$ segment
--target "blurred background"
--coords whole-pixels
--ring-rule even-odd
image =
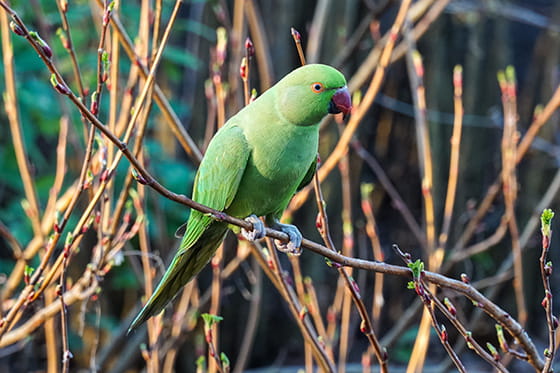
[[[559,162],[558,113],[552,114],[516,167],[515,215],[517,236],[505,222],[506,202],[501,188],[466,234],[479,205],[501,174],[504,112],[497,74],[508,66],[515,68],[518,137],[522,137],[558,88],[560,52],[560,2],[551,0],[421,0],[413,1],[379,91],[361,121],[347,156],[321,184],[335,247],[349,256],[404,265],[391,249],[392,244],[429,263],[432,248],[426,243],[425,198],[422,187],[423,163],[418,145],[416,91],[408,50],[417,49],[422,58],[427,123],[433,172],[433,212],[438,235],[444,219],[454,117],[453,67],[462,65],[464,110],[457,189],[443,263],[432,269],[455,279],[465,272],[482,292],[516,318],[520,311],[513,284],[512,249],[517,243],[521,248],[526,329],[540,351],[547,345],[547,330],[541,303],[543,293],[538,261],[541,251],[540,236],[533,220],[545,200],[554,211],[559,204],[553,184]],[[224,319],[217,325],[218,350],[225,353],[236,371],[274,367],[292,370],[309,366],[310,356],[288,303],[260,267],[256,253],[230,235],[219,258],[207,267],[180,300],[152,328],[149,340],[144,329],[128,337],[124,334],[145,293],[145,279],[157,280],[178,245],[175,231],[188,217],[189,209],[127,179],[129,162],[121,160],[106,194],[108,207],[95,206],[90,230],[76,243],[64,277],[69,290],[95,262],[95,292],[68,305],[67,319],[71,371],[133,372],[138,371],[192,371],[203,369],[200,357],[208,354],[200,313],[214,311]],[[300,31],[307,62],[331,64],[344,72],[357,104],[368,88],[401,2],[389,0],[251,0],[211,1],[195,0],[182,4],[155,79],[182,126],[202,152],[219,123],[221,109],[227,119],[243,106],[243,86],[238,72],[248,36],[257,52],[250,60],[250,86],[259,94],[300,64],[290,28]],[[62,121],[67,121],[63,178],[57,199],[74,189],[84,161],[88,130],[75,106],[51,87],[48,70],[26,40],[3,28],[3,45],[11,38],[22,143],[15,142],[7,104],[0,114],[0,271],[4,287],[2,299],[4,315],[25,286],[24,274],[13,275],[19,261],[35,269],[44,257],[53,223],[46,223],[40,238],[33,226],[33,205],[25,191],[15,151],[23,146],[36,196],[39,218],[44,220],[57,172]],[[317,305],[328,336],[320,341],[330,348],[339,371],[364,370],[376,362],[360,329],[360,318],[345,293],[337,272],[320,256],[306,250],[298,260],[278,254],[290,286],[296,287],[298,267],[310,287],[300,299],[303,305]],[[423,314],[415,293],[406,288],[409,279],[354,270],[353,274],[372,319],[375,332],[387,348],[390,366],[407,366]],[[171,191],[189,196],[198,161],[177,139],[166,112],[151,97],[151,109],[142,114],[146,125],[139,158],[155,179]],[[40,298],[24,307],[11,329],[30,331],[0,345],[0,367],[6,371],[51,371],[61,364],[62,340],[46,336],[60,333],[60,312],[49,312],[51,325],[35,320],[31,329],[19,329],[40,310],[57,301],[54,284]],[[104,49],[109,52],[111,76],[103,84],[98,117],[104,123],[126,123],[144,81],[137,67],[115,40],[120,36],[109,26]],[[66,14],[88,108],[98,82],[98,47],[102,29],[103,1],[70,1]],[[31,30],[36,30],[52,49],[54,63],[75,94],[80,94],[64,35],[68,35],[59,10],[63,1],[11,1],[11,6]],[[160,44],[153,42],[154,26],[161,5],[160,39],[175,1],[119,1],[113,11],[141,57]],[[78,198],[48,269],[63,249],[66,232],[74,229],[101,182],[99,168],[117,152],[99,135],[93,146],[92,187]],[[461,318],[483,345],[488,340],[497,345],[493,319],[480,315],[466,298],[444,291],[439,293],[455,301]],[[137,190],[138,200],[132,196],[126,208],[131,220],[118,225],[131,235],[104,247],[103,218],[109,222],[121,190]],[[317,207],[312,194],[302,206],[292,206],[287,217],[311,240],[323,243],[315,226]],[[322,122],[320,152],[322,161],[328,158],[345,128],[341,117]],[[426,362],[430,368],[448,369],[449,359],[433,331]],[[490,366],[460,346],[462,338],[449,331],[463,361],[471,371],[491,371]],[[6,92],[6,50],[0,72],[0,89]],[[146,278],[142,244],[151,252],[150,273]],[[452,256],[481,242],[485,249],[462,256]],[[373,163],[378,164],[392,187],[383,182]],[[374,222],[364,211],[364,203],[373,207]],[[554,238],[551,261],[560,259]],[[375,254],[376,241],[367,227],[374,227],[380,250]],[[21,255],[32,245],[38,245],[33,255]],[[57,219],[67,210],[49,210]],[[95,258],[103,249],[110,256],[101,260]],[[553,291],[560,278],[552,274]],[[523,362],[511,369],[528,369]],[[308,300],[315,293],[316,304]]]

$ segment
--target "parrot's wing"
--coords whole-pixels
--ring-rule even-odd
[[[297,189],[297,191],[299,191],[308,185],[313,179],[317,166],[317,158],[316,156],[314,160],[311,164],[304,177],[299,185]]]
[[[197,173],[193,195],[193,199],[200,203],[221,211],[228,207],[233,200],[237,192],[238,187],[244,173],[250,153],[250,149],[242,129],[234,125],[229,125],[218,132],[213,139],[206,152],[202,163]]]
[[[230,122],[215,135],[205,153],[204,158],[198,170],[194,183],[193,200],[216,210],[223,211],[231,204],[236,194],[250,155],[250,149],[242,129]],[[185,235],[181,244],[180,251],[186,250],[200,237],[213,218],[193,209],[187,224]]]

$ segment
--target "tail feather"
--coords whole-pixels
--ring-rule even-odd
[[[188,249],[177,253],[150,298],[136,317],[131,324],[128,330],[128,334],[147,320],[162,311],[167,304],[174,298],[184,285],[185,285],[197,275],[211,259],[224,238],[228,228],[225,224],[215,222],[210,225],[196,242]]]

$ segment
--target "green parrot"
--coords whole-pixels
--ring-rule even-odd
[[[264,216],[267,225],[288,234],[290,242],[280,249],[298,254],[303,237],[295,225],[279,224],[279,219],[295,192],[310,182],[316,169],[319,132],[319,121],[329,113],[350,113],[351,102],[344,75],[332,67],[319,64],[309,64],[294,70],[227,121],[210,142],[195,178],[192,199],[197,202],[235,217],[250,221],[254,228],[252,232],[241,232],[249,241],[264,237],[264,225],[258,216]],[[213,256],[226,235],[228,229],[237,229],[196,210],[192,210],[178,251],[152,295],[130,326],[129,332],[162,310],[189,281],[200,272]]]

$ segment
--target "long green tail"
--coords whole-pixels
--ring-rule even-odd
[[[128,330],[128,333],[143,323],[149,318],[161,312],[164,308],[176,295],[184,285],[185,285],[200,272],[213,256],[224,238],[227,231],[227,225],[223,223],[213,222],[204,232],[198,240],[188,249],[178,253],[176,255],[150,298],[131,324]]]

